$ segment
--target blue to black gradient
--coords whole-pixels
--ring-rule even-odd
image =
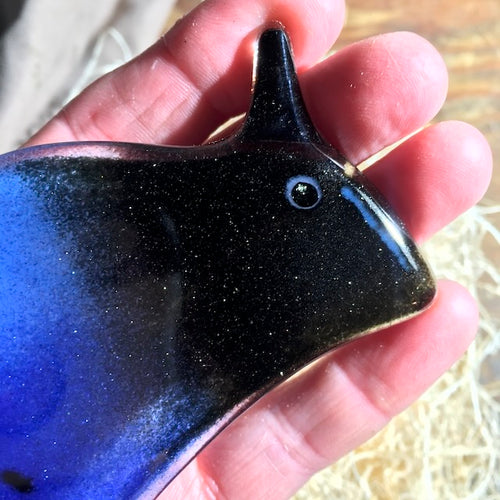
[[[357,336],[418,313],[434,296],[433,278],[401,224],[367,181],[319,138],[303,106],[285,34],[277,29],[263,33],[260,43],[254,101],[245,126],[233,138],[195,149],[110,143],[86,143],[38,147],[5,155],[0,160],[0,498],[132,498],[149,489],[155,495],[227,422],[267,390],[320,355]]]

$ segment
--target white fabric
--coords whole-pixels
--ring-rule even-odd
[[[42,0],[26,0],[20,15],[4,34],[0,42],[0,153],[16,148],[38,128],[72,96],[71,89],[79,90],[116,63],[121,63],[140,52],[157,39],[166,23],[175,0]]]

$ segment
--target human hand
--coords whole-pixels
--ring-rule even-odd
[[[226,119],[247,110],[252,59],[252,42],[268,21],[279,20],[286,28],[291,39],[308,110],[323,136],[355,164],[426,124],[439,111],[445,96],[447,79],[444,64],[434,49],[418,36],[406,33],[389,34],[362,41],[315,65],[315,61],[333,42],[342,27],[343,7],[340,1],[270,0],[237,1],[208,0],[154,46],[127,65],[101,79],[70,104],[28,143],[33,144],[74,140],[104,140],[175,144],[201,144]],[[441,282],[436,301],[421,316],[358,340],[323,357],[308,369],[268,394],[215,439],[178,477],[163,494],[164,498],[206,497],[249,498],[287,498],[311,475],[369,438],[408,405],[462,354],[474,336],[477,320],[477,307],[468,293],[455,283]],[[447,122],[423,129],[365,172],[394,207],[415,239],[420,243],[480,198],[490,178],[491,160],[488,144],[476,130],[460,122]]]

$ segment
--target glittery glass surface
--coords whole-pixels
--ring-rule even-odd
[[[260,395],[320,355],[357,336],[413,315],[428,305],[434,295],[434,282],[415,246],[392,211],[363,176],[351,167],[344,169],[344,159],[318,136],[303,105],[285,33],[273,29],[260,36],[253,101],[243,128],[229,139],[203,147],[182,148],[112,143],[81,143],[41,146],[0,156],[0,498],[134,498],[146,492],[155,496],[213,436]]]

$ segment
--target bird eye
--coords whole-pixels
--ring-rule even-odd
[[[317,206],[322,197],[321,189],[317,180],[308,176],[300,175],[289,178],[286,184],[285,195],[290,204],[294,207],[300,209],[311,209]]]

